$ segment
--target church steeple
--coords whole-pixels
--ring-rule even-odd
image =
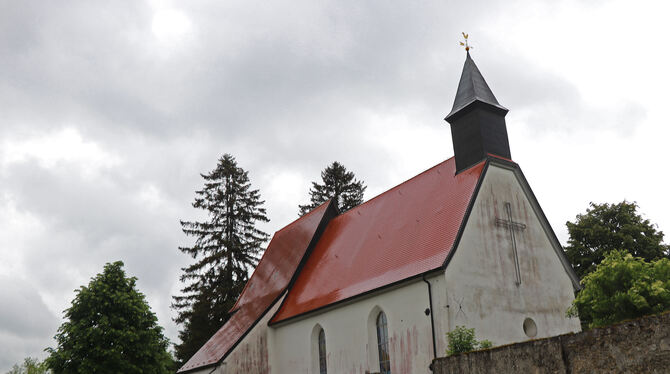
[[[477,163],[486,157],[489,153],[507,158],[511,158],[505,120],[508,109],[500,105],[467,50],[466,58],[452,110],[445,119],[451,126],[453,144],[456,162],[457,173]]]

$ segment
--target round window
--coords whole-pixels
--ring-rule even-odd
[[[536,324],[533,319],[529,318],[526,318],[523,323],[523,328],[524,332],[528,337],[532,338],[536,336],[537,334],[537,328]]]

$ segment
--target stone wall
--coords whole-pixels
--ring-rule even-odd
[[[574,334],[568,334],[498,347],[492,349],[436,359],[433,363],[434,374],[462,374],[529,373],[537,374],[552,373],[576,374],[581,373],[670,373],[670,311],[660,315],[652,316]]]

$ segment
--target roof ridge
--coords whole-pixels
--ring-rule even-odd
[[[317,211],[324,205],[329,204],[332,199],[330,199],[325,202],[317,207],[313,209],[304,215],[299,217],[279,230],[275,232],[265,248],[263,254],[254,268],[254,270],[249,278],[246,282],[244,287],[233,306],[228,312],[232,312],[238,309],[242,306],[246,304],[238,304],[242,297],[248,288],[261,263],[268,253],[268,249],[277,236],[279,234],[290,227],[302,220],[305,219]]]
[[[282,231],[295,224],[301,220],[311,215],[321,207],[328,204],[332,199],[332,198],[327,200],[307,213],[301,216],[300,216],[291,222],[275,232],[273,236]]]

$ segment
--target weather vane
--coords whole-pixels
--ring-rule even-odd
[[[460,45],[465,47],[466,52],[467,52],[472,48],[474,47],[470,46],[469,47],[468,40],[468,36],[470,35],[463,32],[462,33],[462,34],[464,38],[464,42],[460,42]]]

